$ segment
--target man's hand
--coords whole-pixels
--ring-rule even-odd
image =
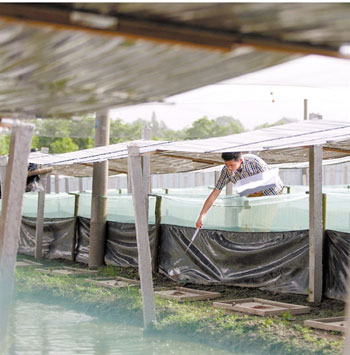
[[[208,211],[220,193],[220,190],[219,190],[215,188],[206,200],[200,213],[200,215],[196,223],[196,228],[201,229],[203,224],[203,221]]]
[[[200,216],[197,221],[196,224],[196,228],[201,229],[203,224],[203,218],[204,217]]]

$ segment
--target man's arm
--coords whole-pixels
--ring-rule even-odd
[[[221,191],[215,188],[211,193],[206,200],[200,213],[200,215],[196,223],[196,228],[202,228],[203,221],[206,215],[206,214],[211,207]]]

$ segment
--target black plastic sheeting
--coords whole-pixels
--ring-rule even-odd
[[[196,239],[185,254],[185,251],[196,229],[186,227],[166,225],[161,225],[161,234],[159,256],[159,270],[173,280],[185,281],[198,284],[227,284],[248,287],[259,287],[280,292],[296,293],[305,294],[308,287],[308,265],[309,235],[307,230],[287,232],[259,233],[229,232],[225,231],[201,230]]]
[[[78,217],[77,220],[77,240],[76,253],[75,260],[78,262],[88,264],[89,244],[90,221],[90,220],[91,219],[82,217]]]
[[[224,284],[251,287],[258,287],[278,292],[306,294],[309,287],[309,270],[308,263],[309,237],[308,230],[287,232],[253,233],[201,230],[195,241],[186,252],[195,229],[186,227],[167,225],[149,225],[150,246],[154,272],[159,271],[174,280],[184,281],[199,284]],[[324,296],[345,301],[350,257],[350,234],[327,230],[325,235],[324,256]],[[113,265],[125,267],[138,267],[135,224],[113,222],[107,221],[105,261],[107,265]],[[43,254],[46,258],[56,259],[60,258],[70,260],[72,256],[71,248],[74,235],[74,218],[44,219]],[[77,223],[76,261],[88,264],[90,219],[78,216]],[[22,217],[19,247],[19,253],[33,256],[35,248],[35,234],[36,218]]]
[[[350,234],[336,231],[327,230],[326,234],[324,250],[324,293],[328,298],[332,298],[342,300],[346,300],[347,279],[349,272],[350,242]]]
[[[74,234],[74,218],[61,218],[59,219],[44,219],[43,242],[43,256],[52,259],[59,259],[57,258],[72,260],[72,242]],[[34,256],[35,250],[35,240],[36,218],[26,217],[22,217],[22,220],[20,232],[20,238],[18,252],[27,255]]]
[[[106,248],[105,261],[107,265],[127,266],[138,267],[138,253],[136,239],[136,230],[134,224],[126,223],[111,222],[107,221],[107,235]],[[153,270],[156,270],[157,251],[158,247],[157,229],[156,225],[149,225],[148,229]]]
[[[107,265],[112,265],[126,267],[138,267],[138,254],[136,240],[136,232],[135,225],[130,223],[123,223],[107,221],[106,240],[106,246],[105,261]],[[82,217],[78,217],[78,242],[76,256],[76,261],[88,264],[89,243],[90,219]],[[155,265],[158,242],[157,241],[157,229],[155,225],[149,225],[149,231],[150,245],[153,268],[155,271]]]

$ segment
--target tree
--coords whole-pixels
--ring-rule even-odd
[[[209,119],[206,115],[200,119],[193,122],[192,127],[185,131],[185,139],[200,139],[227,135],[232,134],[240,133],[244,131],[244,128],[240,121],[228,116],[222,116],[215,119]]]

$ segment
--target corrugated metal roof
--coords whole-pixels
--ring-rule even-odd
[[[350,150],[350,123],[325,121],[304,121],[221,137],[197,140],[172,142],[142,140],[122,143],[63,154],[45,156],[40,153],[32,153],[29,158],[29,162],[45,165],[53,165],[55,173],[76,176],[91,176],[93,163],[109,160],[109,170],[110,175],[127,172],[127,146],[133,144],[139,145],[141,154],[150,154],[151,160],[151,170],[152,174],[165,173],[184,172],[198,170],[222,164],[221,153],[227,151],[254,152],[270,164],[295,163],[307,162],[309,158],[308,146],[319,144],[323,145],[323,159],[336,159],[349,156]]]

